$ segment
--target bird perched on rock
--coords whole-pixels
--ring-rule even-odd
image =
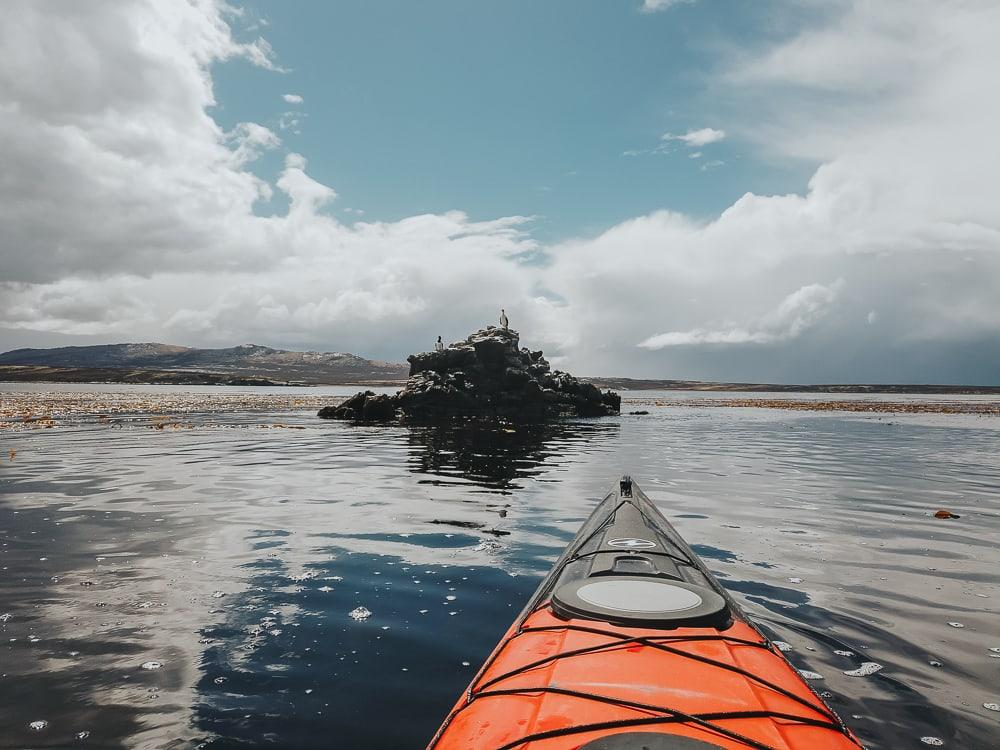
[[[509,325],[509,321],[504,309],[501,307],[500,322],[500,326],[504,329],[508,329]]]

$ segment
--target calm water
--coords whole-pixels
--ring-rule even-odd
[[[631,473],[747,609],[775,637],[790,644],[793,664],[824,676],[814,684],[871,748],[922,748],[921,737],[936,737],[952,748],[1000,747],[1000,715],[982,704],[1000,702],[1000,419],[965,416],[913,417],[642,405],[652,414],[505,431],[361,427],[314,419],[312,412],[189,416],[193,429],[152,429],[138,420],[118,429],[90,422],[0,436],[0,747],[420,748],[586,515],[619,473]],[[884,667],[866,678],[844,675],[867,661]],[[931,513],[948,507],[962,518],[937,521]],[[373,614],[360,622],[348,614],[360,606]],[[263,429],[276,422],[305,429]]]

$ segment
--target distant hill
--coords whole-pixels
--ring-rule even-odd
[[[93,370],[102,381],[143,382],[164,382],[163,373],[178,373],[178,382],[239,383],[251,380],[313,384],[339,384],[406,380],[408,365],[366,359],[350,353],[330,352],[296,352],[249,344],[224,349],[202,349],[155,343],[124,343],[104,345],[63,347],[46,349],[19,349],[0,354],[0,379],[37,379],[38,368],[44,368],[46,379],[59,381],[64,378],[79,381],[81,370]],[[32,366],[36,376],[29,376],[32,371],[10,366]]]

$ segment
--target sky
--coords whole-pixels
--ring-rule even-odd
[[[0,348],[147,341],[199,346],[263,345],[353,353],[392,361],[495,321],[502,305],[525,343],[576,374],[766,382],[1000,383],[1000,105],[995,78],[1000,66],[1000,5],[990,0],[589,0],[253,2],[120,0],[9,0],[0,14]]]

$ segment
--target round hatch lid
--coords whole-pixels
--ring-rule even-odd
[[[592,577],[567,583],[557,588],[552,597],[552,606],[557,615],[568,618],[576,617],[630,625],[673,628],[684,626],[722,627],[730,621],[728,607],[722,596],[707,588],[680,581],[650,576],[631,576],[609,575]]]
[[[580,747],[579,750],[723,750],[719,745],[688,737],[667,734],[646,732],[629,732],[600,738]]]

